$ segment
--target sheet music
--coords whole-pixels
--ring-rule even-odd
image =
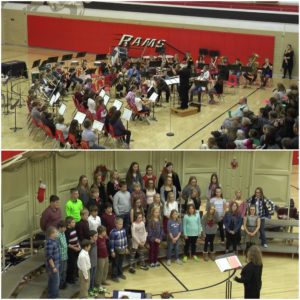
[[[165,81],[167,85],[171,85],[172,83],[170,79],[166,79]]]
[[[104,105],[106,106],[110,99],[111,98],[107,95],[106,95],[103,97],[104,101]]]
[[[123,115],[122,114],[122,119],[127,120],[125,121],[130,121],[132,115],[132,111],[130,109],[124,108]]]
[[[56,95],[53,94],[49,103],[50,106],[53,106],[54,102],[55,104]]]
[[[66,105],[62,103],[60,107],[58,112],[60,115],[64,115],[64,114],[66,110]]]
[[[171,84],[176,84],[177,82],[175,78],[171,78],[170,80]]]
[[[181,83],[180,82],[179,76],[178,76],[174,78],[175,80],[176,85],[177,84]]]
[[[153,87],[153,85],[150,85],[149,90],[148,88],[147,93],[149,93],[149,92]]]
[[[117,110],[121,110],[120,109],[122,106],[122,102],[116,99],[114,102],[113,106],[115,106]]]
[[[231,268],[231,267],[227,259],[228,258],[222,258],[220,259],[216,259],[215,261],[221,272],[223,272],[227,270],[230,270]]]
[[[60,93],[58,91],[55,98],[55,103],[56,103],[60,96]]]
[[[97,121],[99,120],[94,120],[92,128],[92,130],[99,130],[97,131],[101,132],[104,126],[104,123]]]
[[[80,125],[83,123],[86,117],[86,114],[85,114],[81,112],[77,112],[74,118],[74,120],[77,120]]]
[[[103,90],[102,88],[99,94],[103,99],[105,95],[105,93],[104,88]]]
[[[242,267],[242,265],[237,256],[231,256],[227,258],[232,269],[233,267],[234,269]]]
[[[119,291],[118,294],[118,298],[120,299],[123,297],[121,296],[126,296],[130,299],[141,299],[142,295],[141,293],[132,292],[126,291]]]
[[[151,102],[155,102],[157,100],[158,96],[159,95],[155,92],[153,92],[150,97],[149,99]]]

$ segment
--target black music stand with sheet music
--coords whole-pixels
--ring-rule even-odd
[[[76,58],[82,58],[86,56],[87,52],[78,52],[76,56]]]
[[[61,61],[67,61],[72,59],[73,58],[73,54],[65,54],[64,56],[63,54]]]
[[[48,63],[57,63],[58,59],[58,56],[54,57],[48,57]]]
[[[207,48],[200,48],[199,50],[199,54],[202,55],[208,55],[209,51]]]
[[[48,64],[48,60],[44,60],[41,64],[40,63],[39,70],[44,70],[45,69],[47,64]]]
[[[107,54],[97,54],[95,60],[96,61],[106,60],[107,58]]]
[[[32,69],[37,68],[35,67],[39,67],[41,60],[42,59],[37,59],[39,60],[35,60],[32,65]]]
[[[210,56],[213,57],[220,56],[220,51],[216,50],[210,50],[209,53]]]
[[[241,269],[242,265],[239,259],[236,255],[232,253],[227,254],[216,257],[215,262],[221,272],[228,272],[228,276],[226,281],[226,285],[225,298],[227,299],[231,299],[232,295],[232,283],[230,279],[231,279],[236,272],[236,270]],[[232,274],[229,272],[233,271],[233,273]]]

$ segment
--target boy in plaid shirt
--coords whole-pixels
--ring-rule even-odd
[[[109,246],[112,258],[112,280],[116,282],[119,282],[119,278],[123,279],[127,279],[125,275],[123,275],[122,267],[124,256],[124,255],[129,253],[128,250],[128,245],[127,240],[126,231],[123,227],[123,219],[121,218],[117,218],[115,222],[115,228],[110,232],[109,239]]]
[[[58,234],[58,240],[60,255],[60,267],[59,271],[60,283],[59,289],[65,289],[67,285],[66,280],[67,265],[68,257],[68,247],[65,234],[66,228],[66,222],[63,220],[61,220],[58,225],[58,229],[59,233]]]
[[[46,269],[48,273],[48,298],[58,298],[59,294],[59,267],[60,258],[59,247],[57,239],[58,233],[56,228],[52,226],[50,226],[47,230],[47,238],[45,248],[45,254],[46,264],[45,262]]]

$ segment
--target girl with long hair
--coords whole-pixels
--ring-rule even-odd
[[[128,189],[131,193],[133,190],[133,184],[136,183],[140,183],[141,187],[141,189],[144,189],[143,181],[139,168],[139,164],[136,162],[132,162],[127,172],[126,177],[126,181],[128,188]]]

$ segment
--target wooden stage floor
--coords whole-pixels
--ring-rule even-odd
[[[291,82],[295,83],[296,81],[274,79],[273,87],[269,87],[264,90],[257,89],[257,86],[245,89],[241,87],[233,89],[226,87],[225,94],[225,101],[214,105],[209,105],[203,106],[201,112],[196,114],[184,117],[172,114],[170,120],[170,105],[164,102],[162,107],[155,108],[155,116],[158,122],[152,121],[150,125],[140,121],[130,121],[128,127],[132,132],[132,136],[131,149],[199,149],[202,139],[205,143],[210,136],[211,131],[219,129],[224,120],[228,115],[228,110],[234,110],[239,98],[247,95],[250,108],[256,113],[263,104],[263,99],[270,97],[277,82],[281,81],[288,87]],[[14,127],[14,114],[4,115],[2,112],[2,145],[3,149],[48,149],[53,147],[50,142],[42,146],[42,139],[33,140],[33,138],[28,136],[29,132],[26,125],[27,108],[24,104],[23,108],[17,108],[17,126],[24,128],[15,132],[8,128]],[[62,51],[45,49],[10,46],[2,46],[2,62],[12,60],[24,60],[30,69],[33,61],[40,58],[45,59],[51,56],[61,56],[69,51]],[[70,123],[74,106],[70,94],[66,99],[67,110],[65,116],[66,123]],[[25,104],[29,82],[22,84],[23,103]],[[173,132],[174,136],[170,137],[166,136],[169,131]],[[107,144],[108,149],[117,147],[112,144]],[[94,55],[89,54],[87,58],[93,61]],[[177,99],[170,104],[178,107]],[[5,97],[5,92],[6,86],[2,86],[2,92]],[[207,104],[207,99],[205,96],[202,103]],[[105,142],[103,138],[99,142],[101,143]],[[125,102],[123,97],[122,101]]]

